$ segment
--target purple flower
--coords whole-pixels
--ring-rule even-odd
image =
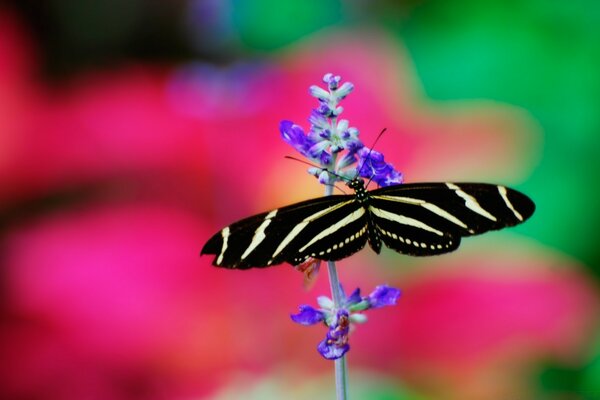
[[[329,144],[327,140],[323,140],[319,142],[318,142],[311,146],[308,150],[308,156],[314,159],[319,159],[323,154],[327,152],[327,148],[329,147]]]
[[[342,309],[337,312],[334,324],[329,329],[324,340],[320,342],[317,348],[318,352],[325,358],[329,360],[334,360],[342,357],[350,348],[349,342],[350,321],[349,314],[347,310]]]
[[[341,77],[338,75],[333,75],[332,73],[328,73],[324,75],[323,80],[324,83],[328,84],[328,88],[331,90],[336,90],[338,87],[340,80],[341,82]]]
[[[306,305],[302,305],[298,308],[300,308],[300,313],[291,315],[291,319],[295,322],[302,325],[313,325],[317,323],[325,320],[325,315],[323,312],[316,309],[310,306]]]
[[[314,132],[314,133],[318,134],[322,137],[325,137],[319,134],[324,131],[327,131],[327,139],[331,134],[329,121],[317,110],[313,109],[308,119],[311,125],[311,129],[309,135]]]
[[[352,92],[354,88],[353,84],[349,82],[345,82],[342,86],[338,88],[336,92],[336,96],[341,100],[345,98],[348,94]]]
[[[291,315],[291,319],[295,322],[305,326],[317,324],[323,322],[328,328],[325,339],[319,343],[317,349],[324,358],[332,360],[342,357],[350,349],[349,342],[350,327],[352,323],[364,323],[368,319],[361,312],[371,308],[378,308],[386,306],[395,305],[400,295],[400,290],[382,284],[366,297],[361,297],[359,288],[355,289],[349,296],[345,297],[341,304],[337,306],[331,299],[322,296],[317,299],[321,309],[316,309],[308,305],[301,305],[299,313]]]
[[[403,179],[403,175],[394,169],[393,165],[385,162],[383,154],[374,150],[363,147],[357,151],[359,158],[359,162],[360,168],[359,175],[375,182],[380,186],[388,186],[402,183]]]
[[[360,288],[356,288],[351,294],[351,295],[346,298],[346,303],[344,304],[348,307],[352,307],[350,306],[357,304],[363,300],[363,299],[360,295]]]
[[[301,126],[294,124],[292,121],[284,120],[280,122],[280,132],[283,139],[295,149],[303,155],[307,157],[309,156],[309,150],[315,145],[314,141],[305,134],[303,129]]]
[[[322,80],[328,87],[324,88],[314,85],[309,88],[310,94],[318,100],[318,106],[313,109],[308,119],[310,126],[307,135],[301,127],[290,121],[281,121],[280,128],[283,139],[296,150],[322,168],[310,168],[308,172],[317,177],[320,183],[330,185],[340,180],[350,180],[356,176],[356,170],[352,175],[350,166],[357,163],[357,151],[365,145],[358,139],[359,130],[349,126],[348,120],[337,119],[344,109],[339,104],[354,88],[353,84],[347,82],[341,83],[341,77],[333,74],[326,74]],[[338,157],[338,154],[345,151],[342,155]]]
[[[313,109],[308,119],[310,126],[308,134],[299,126],[290,121],[281,121],[280,130],[284,140],[312,162],[318,164],[319,168],[310,168],[308,172],[317,177],[321,184],[332,185],[341,180],[348,182],[358,176],[372,180],[382,187],[403,183],[403,175],[395,170],[392,165],[385,162],[382,154],[376,151],[371,151],[360,141],[358,128],[349,126],[348,120],[338,118],[344,109],[338,104],[354,89],[354,85],[348,82],[341,83],[341,77],[328,73],[323,78],[323,82],[327,85],[327,89],[314,85],[309,88],[310,94],[318,100],[318,107]],[[350,166],[358,163],[360,171]]]
[[[370,308],[378,308],[386,306],[395,305],[398,299],[401,294],[401,290],[385,285],[381,285],[376,287],[376,288],[367,298]]]

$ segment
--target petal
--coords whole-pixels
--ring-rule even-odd
[[[326,185],[330,183],[330,175],[328,171],[327,170],[323,170],[319,175],[318,180],[320,184]]]
[[[359,132],[359,130],[355,127],[352,127],[348,128],[348,133],[352,136],[357,139]]]
[[[330,166],[332,160],[332,156],[329,152],[325,151],[322,154],[321,152],[320,160],[321,164],[325,166]]]
[[[364,145],[361,141],[356,138],[352,138],[347,140],[346,141],[346,147],[351,153],[355,153],[359,151],[360,149],[364,148]]]
[[[327,140],[323,140],[313,145],[308,149],[308,153],[312,158],[316,158],[320,157],[327,147],[331,145],[331,142]]]
[[[329,84],[329,81],[334,77],[333,73],[329,73],[331,72],[327,73],[323,76],[322,81],[327,84]]]
[[[362,164],[360,168],[359,175],[361,177],[372,179],[376,174],[374,170],[369,166],[364,164]]]
[[[339,83],[341,80],[341,76],[337,75],[333,75],[332,73],[328,73],[323,76],[323,82],[327,84],[330,90],[334,90],[338,88]]]
[[[318,136],[322,139],[324,139],[329,140],[331,137],[331,132],[329,129],[325,129],[318,132]]]
[[[354,88],[353,84],[349,82],[345,82],[337,89],[335,93],[336,97],[341,100],[345,98],[348,94],[352,92]]]
[[[330,117],[334,115],[334,111],[331,109],[327,103],[322,102],[319,106],[315,111],[319,113],[325,117]]]
[[[310,124],[320,129],[324,129],[329,128],[329,125],[327,120],[318,110],[312,109],[311,114],[308,119]]]
[[[342,169],[347,167],[355,163],[356,162],[356,158],[355,154],[351,153],[346,153],[343,157],[338,163],[337,167],[338,169]]]
[[[330,95],[327,91],[318,86],[314,85],[310,86],[309,91],[310,95],[316,98],[321,101],[325,101],[329,99]]]
[[[402,183],[403,179],[403,175],[394,169],[393,165],[385,162],[383,154],[373,150],[369,150],[366,146],[357,151],[361,160],[360,176],[371,179],[381,187],[393,185]]]
[[[339,121],[336,128],[338,132],[342,133],[348,130],[349,125],[349,121],[345,119],[343,119]]]
[[[397,171],[393,170],[391,174],[389,174],[383,182],[378,182],[378,183],[381,187],[388,186],[400,184],[403,182],[403,175]]]
[[[339,309],[331,326],[327,334],[329,339],[342,340],[347,341],[347,336],[349,333],[350,324],[349,321],[349,311],[345,309]]]
[[[317,297],[317,302],[321,308],[326,309],[332,310],[334,307],[335,306],[333,300],[326,296],[321,296]]]
[[[346,305],[349,306],[359,303],[361,300],[362,302],[362,298],[360,295],[360,288],[356,288],[351,294],[351,295],[347,297],[346,301]]]
[[[326,359],[331,360],[335,360],[341,358],[344,354],[348,352],[350,348],[349,344],[346,343],[340,346],[334,342],[330,342],[330,340],[326,339],[319,343],[317,349],[320,354]]]
[[[323,170],[323,168],[311,167],[307,170],[309,174],[314,176],[317,177],[318,177]]]
[[[295,149],[301,153],[301,154],[306,155],[307,149],[311,147],[313,143],[306,135],[302,127],[296,124],[291,121],[286,120],[282,120],[279,127],[281,135],[285,142],[291,145]]]
[[[385,285],[380,285],[382,286],[377,286],[375,290],[368,296],[368,300],[372,308],[379,308],[384,306],[395,305],[401,293],[401,290]]]
[[[310,306],[306,305],[302,305],[299,307],[300,311],[298,314],[293,314],[290,316],[293,321],[299,324],[307,326],[316,324],[324,320],[324,314],[320,311]]]
[[[340,144],[335,144],[337,145],[332,145],[331,152],[334,154],[338,153],[344,150],[345,148]]]
[[[365,161],[366,162],[372,165],[376,165],[382,162],[383,162],[384,158],[383,154],[375,150],[364,147],[360,155]]]
[[[353,323],[357,323],[361,324],[367,322],[368,319],[366,315],[361,313],[355,313],[350,316],[350,322]]]
[[[384,167],[381,171],[377,171],[376,175],[373,179],[379,186],[383,187],[393,185],[401,184],[403,181],[403,175],[397,171],[393,169],[393,165],[392,167],[389,163],[385,169]]]

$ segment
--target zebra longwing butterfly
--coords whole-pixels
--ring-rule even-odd
[[[382,243],[397,252],[414,256],[432,256],[453,251],[459,246],[461,238],[516,225],[525,221],[533,214],[535,206],[531,199],[519,192],[503,186],[479,183],[416,183],[395,185],[367,191],[362,179],[352,179],[347,185],[356,192],[352,195],[334,195],[308,200],[246,218],[227,226],[210,238],[201,250],[201,254],[215,254],[213,265],[226,268],[247,269],[254,267],[266,267],[286,262],[296,266],[311,258],[333,261],[343,259],[360,250],[368,243],[376,253],[380,253]]]

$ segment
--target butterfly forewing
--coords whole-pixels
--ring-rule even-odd
[[[279,264],[286,261],[295,264],[301,263],[313,254],[329,254],[342,258],[346,256],[348,247],[342,251],[333,251],[333,246],[327,247],[330,236],[338,236],[355,225],[364,225],[363,216],[359,216],[354,212],[359,208],[353,196],[338,195],[309,200],[247,218],[239,221],[225,228],[213,236],[202,249],[201,254],[215,254],[214,265],[223,267],[244,269],[252,267],[263,267]],[[346,218],[348,225],[338,222]],[[348,219],[348,214],[358,217]],[[327,253],[328,248],[332,249]],[[316,237],[315,241],[310,243]]]

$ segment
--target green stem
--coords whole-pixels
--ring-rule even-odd
[[[337,400],[347,400],[347,370],[345,355],[334,361],[335,371],[336,393]],[[334,305],[336,310],[340,308],[344,301],[344,295],[341,288],[337,272],[336,266],[334,261],[328,261],[327,265],[330,285]],[[333,194],[333,186],[326,186],[325,195],[327,196]]]
[[[338,400],[347,400],[347,372],[346,359],[344,354],[341,358],[334,360],[336,389],[336,396]],[[338,309],[344,300],[344,295],[341,289],[335,263],[332,261],[327,261],[330,285],[335,308]]]

